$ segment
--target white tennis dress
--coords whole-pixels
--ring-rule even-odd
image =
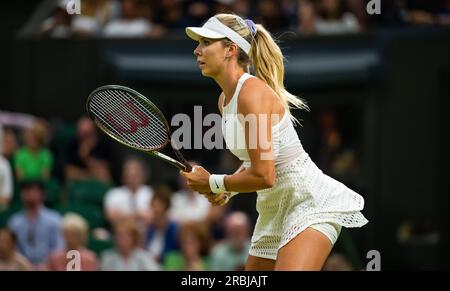
[[[286,112],[280,122],[272,127],[272,143],[275,162],[276,180],[275,185],[271,188],[257,191],[257,203],[256,207],[259,214],[251,241],[250,255],[275,260],[279,249],[307,228],[326,223],[330,225],[341,227],[361,227],[369,221],[360,213],[364,206],[364,198],[341,183],[326,175],[317,167],[304,150],[292,123]],[[225,141],[228,149],[243,162],[245,168],[251,167],[251,162],[245,144],[245,136],[242,124],[238,119],[237,111],[238,97],[243,84],[252,75],[245,73],[240,78],[233,96],[227,105],[222,104],[222,128]]]

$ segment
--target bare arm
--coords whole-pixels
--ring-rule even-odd
[[[225,177],[225,187],[228,191],[237,192],[251,192],[272,187],[275,181],[275,168],[272,150],[272,141],[271,132],[272,134],[271,116],[274,100],[273,92],[258,84],[251,83],[250,86],[243,88],[242,93],[239,97],[238,110],[247,120],[252,120],[248,116],[255,115],[256,126],[251,126],[252,122],[245,122],[245,138],[246,146],[251,162],[251,166],[237,173]]]
[[[235,174],[226,176],[224,182],[226,190],[230,192],[251,192],[272,187],[275,182],[275,165],[273,157],[272,140],[272,111],[275,107],[274,113],[281,114],[284,110],[275,93],[265,84],[261,81],[256,79],[248,81],[243,88],[239,97],[239,113],[248,119],[252,114],[254,122],[244,122],[246,147],[251,161],[251,167],[243,169],[242,166]],[[202,167],[197,166],[194,171],[188,173],[184,172],[180,172],[187,180],[187,185],[194,190],[200,193],[210,193],[211,189],[209,185],[209,181],[210,173]]]

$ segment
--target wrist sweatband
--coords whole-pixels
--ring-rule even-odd
[[[209,178],[209,184],[212,192],[216,194],[222,193],[226,193],[227,191],[225,187],[224,182],[225,175],[221,175],[211,174]]]

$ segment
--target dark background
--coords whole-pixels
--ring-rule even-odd
[[[446,28],[382,28],[354,36],[312,37],[284,36],[281,45],[288,60],[286,83],[288,90],[308,100],[311,112],[296,111],[295,115],[301,119],[303,127],[296,127],[303,144],[314,159],[318,157],[316,129],[318,112],[332,108],[340,118],[343,135],[357,149],[362,170],[346,181],[362,194],[366,201],[365,215],[371,222],[361,230],[348,230],[354,240],[360,261],[365,263],[367,250],[376,249],[382,253],[382,269],[411,269],[415,270],[448,269],[450,217],[447,168],[449,164],[448,117],[448,99],[450,95],[450,30]],[[0,54],[2,90],[0,94],[0,110],[29,113],[56,122],[72,122],[85,113],[85,100],[90,91],[100,85],[116,83],[132,87],[155,100],[167,116],[182,112],[193,114],[193,105],[202,105],[204,114],[217,111],[216,104],[219,89],[212,80],[202,78],[196,68],[192,54],[195,44],[185,38],[169,38],[157,40],[53,39],[39,39],[19,36],[16,32],[28,19],[36,6],[36,1],[0,2],[1,34],[3,39]],[[398,239],[399,229],[404,222],[411,222],[419,228],[418,234],[439,233],[439,241],[434,244],[419,240],[402,244]],[[186,156],[206,163],[213,167],[217,164],[218,151],[194,150],[186,152]],[[156,181],[168,181],[176,174],[176,170],[150,158],[149,163],[161,170],[152,178]],[[254,217],[254,195],[237,199],[233,207],[246,209]],[[122,57],[140,57],[146,65],[141,67],[119,62]],[[123,152],[124,147],[116,146],[116,151]],[[174,58],[183,62],[173,61],[166,61]]]

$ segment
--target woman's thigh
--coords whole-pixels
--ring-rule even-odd
[[[273,271],[274,269],[275,264],[275,260],[257,257],[249,255],[245,269],[247,271]]]
[[[294,238],[281,248],[278,252],[277,258],[274,270],[296,270],[319,271],[321,270],[325,262],[331,251],[333,246],[329,238],[321,232],[309,227]]]

